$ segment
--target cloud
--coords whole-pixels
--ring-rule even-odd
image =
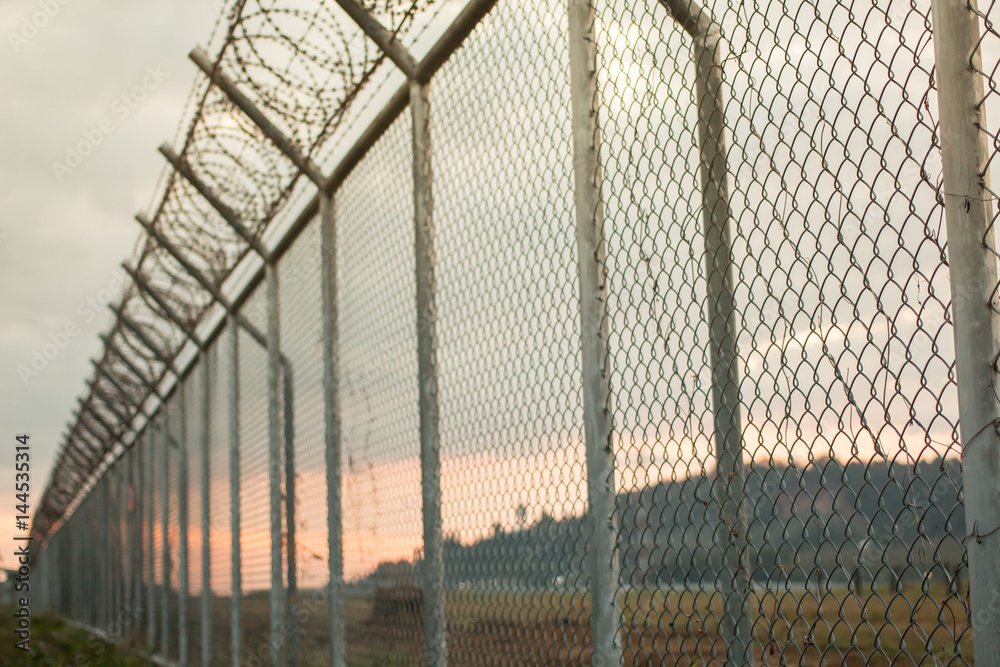
[[[97,316],[28,388],[18,378],[17,367],[55,331],[76,316],[76,305],[106,285],[114,269],[131,250],[139,232],[131,217],[148,203],[164,163],[155,146],[174,135],[195,76],[195,67],[187,63],[186,54],[196,44],[205,42],[217,17],[217,7],[199,0],[179,0],[170,4],[64,1],[37,34],[15,51],[10,47],[8,33],[41,9],[38,1],[11,0],[0,5],[0,75],[6,87],[0,102],[0,156],[0,282],[4,287],[0,301],[0,389],[5,399],[0,407],[0,421],[7,429],[2,437],[23,431],[32,433],[32,507],[38,507],[64,424],[90,370],[88,359],[100,351],[97,334],[109,324],[107,313]],[[158,66],[170,74],[128,118],[116,123],[116,128],[89,157],[60,183],[53,176],[51,161],[64,158],[66,145],[111,114],[114,100],[140,84],[147,68]],[[0,493],[13,497],[13,459],[0,458]],[[12,554],[12,543],[0,542],[0,557]]]

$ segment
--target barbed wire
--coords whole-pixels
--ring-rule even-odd
[[[213,43],[222,26],[226,26],[213,66],[228,75],[308,157],[317,154],[331,140],[359,94],[371,83],[386,57],[332,0],[293,6],[261,0],[241,0],[223,5],[208,42]],[[181,125],[181,158],[242,220],[257,239],[285,206],[302,173],[205,77],[199,77],[192,88]],[[215,300],[173,254],[147,233],[139,239],[131,265],[169,306],[178,324],[141,290],[128,288],[118,307],[138,332],[116,321],[105,339],[128,359],[128,364],[106,350],[97,364],[96,378],[108,372],[135,392],[123,397],[101,382],[102,394],[142,407],[169,368],[147,343],[172,361],[188,341],[184,330],[193,331],[204,321]],[[150,220],[172,247],[220,288],[250,251],[249,245],[190,184],[170,166],[164,170]],[[42,540],[86,486],[79,474],[79,454],[84,451],[94,474],[111,451],[116,434],[106,433],[105,449],[95,452],[75,442],[76,424],[58,452],[33,530]],[[363,6],[402,39],[414,25],[414,18],[443,3],[427,0],[365,2]],[[113,424],[121,419],[101,397],[92,395],[84,402]],[[146,378],[138,381],[129,367],[138,368]],[[413,31],[422,34],[429,27],[424,23]]]
[[[804,5],[595,0],[596,91],[590,147],[601,158],[592,183],[574,182],[565,2],[500,3],[434,79],[437,312],[412,317],[413,258],[408,218],[415,186],[407,119],[391,120],[337,186],[338,290],[338,401],[343,414],[344,585],[374,610],[349,622],[348,652],[419,656],[423,571],[413,340],[440,320],[442,496],[450,649],[461,664],[572,663],[590,656],[596,600],[584,593],[601,572],[587,559],[596,529],[585,524],[589,495],[581,359],[577,262],[597,260],[607,399],[597,412],[607,421],[612,509],[598,521],[614,543],[607,582],[620,642],[604,637],[629,667],[672,656],[679,662],[757,661],[761,664],[914,658],[968,664],[971,639],[967,544],[995,536],[994,527],[965,523],[950,274],[943,222],[945,201],[929,3],[887,0],[861,14],[837,0],[807,0]],[[130,264],[138,282],[127,289],[90,388],[62,448],[33,531],[43,540],[74,510],[169,397],[194,354],[214,354],[225,299],[235,299],[250,328],[267,328],[258,242],[316,212],[300,205],[316,186],[306,167],[350,152],[382,102],[405,87],[404,77],[334,2],[240,0],[227,10],[226,34],[213,52],[210,77],[232,81],[291,144],[283,146],[218,85],[199,78],[176,151],[185,174],[170,167]],[[306,530],[322,524],[326,502],[299,503],[326,488],[318,320],[321,257],[314,225],[280,261],[282,353],[301,364],[278,384],[305,402],[281,425],[303,430],[304,466],[282,481],[284,575],[322,583],[324,545]],[[236,361],[239,426],[254,435],[238,451],[249,527],[266,530],[269,427],[260,337],[241,331]],[[411,47],[442,27],[445,1],[365,2],[363,6],[401,41]],[[600,252],[576,254],[573,190],[589,187],[601,194]],[[254,587],[267,585],[274,561],[259,549],[245,569]],[[1000,46],[989,7],[982,13],[983,43]],[[221,394],[229,381],[213,361],[210,391]],[[298,529],[307,563],[292,564]],[[993,97],[998,68],[980,70]],[[993,420],[964,441],[970,453]],[[212,456],[224,457],[223,438],[213,436]]]

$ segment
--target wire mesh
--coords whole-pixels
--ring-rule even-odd
[[[580,515],[586,504],[575,239],[573,231],[572,157],[570,148],[565,5],[559,2],[537,2],[529,14],[514,4],[500,4],[477,28],[457,54],[434,79],[435,210],[438,261],[443,502],[450,658],[457,664],[588,664],[590,660],[585,530]],[[497,49],[498,34],[506,46]]]
[[[142,510],[143,506],[142,463],[142,438],[135,441],[126,455],[126,484],[123,504],[126,524],[124,587],[124,611],[128,622],[123,629],[123,642],[131,648],[137,648],[143,621],[143,607],[144,591],[142,587],[143,535]]]
[[[122,640],[122,617],[124,605],[123,594],[124,562],[124,535],[123,504],[124,468],[127,461],[122,457],[113,464],[109,478],[111,489],[109,504],[111,539],[110,567],[111,579],[111,595],[112,603],[107,621],[108,634],[117,641]]]
[[[187,472],[187,599],[180,602],[187,606],[187,657],[189,665],[202,665],[201,636],[202,554],[203,545],[202,532],[202,487],[200,482],[202,474],[202,445],[201,436],[204,427],[202,416],[202,401],[206,398],[201,380],[201,368],[185,379],[184,407]],[[199,364],[209,363],[202,359]]]
[[[228,394],[229,360],[224,348],[228,343],[228,331],[219,342],[212,346],[208,354],[210,385],[209,397],[210,429],[209,468],[209,502],[211,510],[209,529],[212,601],[211,608],[211,664],[229,665],[232,658],[231,646],[232,564],[232,529],[230,467],[229,417],[227,399]]]
[[[976,176],[973,186],[974,201],[982,212],[986,229],[977,228],[974,240],[988,250],[987,273],[996,279],[994,258],[1000,257],[996,225],[1000,210],[997,206],[996,186],[992,185],[990,178],[1000,154],[1000,105],[997,100],[997,76],[1000,69],[1000,31],[997,24],[1000,9],[995,2],[963,4],[960,8],[973,17],[974,31],[978,39],[973,48],[957,52],[962,58],[958,62],[971,76],[968,99],[971,105],[965,121],[974,128],[982,148],[965,156]],[[1000,523],[987,512],[997,509],[995,499],[987,493],[985,497],[969,483],[963,493],[963,501],[974,495],[969,504],[979,505],[967,514],[976,513],[986,521],[980,526],[978,518],[967,523],[962,546],[976,548],[982,574],[1000,572],[1000,552],[997,548]],[[974,590],[970,620],[972,631],[982,637],[995,637],[993,630],[1000,621],[1000,593],[991,582],[969,582],[970,595]],[[980,467],[980,457],[990,449],[975,451],[968,461],[962,461],[979,482],[992,476],[994,468],[989,464]],[[991,341],[980,353],[991,361],[991,368],[996,367],[1000,349]],[[988,285],[990,311],[997,311],[1000,284]],[[987,405],[994,406],[992,399],[998,395],[991,383],[983,388]],[[982,306],[962,290],[958,290],[955,299]],[[941,146],[954,139],[954,133],[941,131]],[[968,446],[971,425],[964,421],[961,430]],[[994,641],[988,648],[993,659],[1000,649]],[[987,644],[976,646],[976,657],[980,656]],[[953,193],[942,191],[939,196],[943,198]],[[963,208],[966,201],[957,200]],[[989,508],[986,513],[980,513],[983,508]],[[953,206],[957,199],[952,195]]]
[[[149,538],[150,531],[148,522],[149,504],[149,492],[148,463],[149,451],[147,434],[143,434],[134,445],[135,459],[134,475],[137,481],[135,498],[137,510],[135,514],[137,530],[136,538],[137,542],[136,558],[133,562],[138,571],[136,598],[139,602],[137,606],[138,618],[134,633],[134,647],[145,648],[147,640],[146,631],[150,609],[149,585],[150,573],[149,565],[151,544]]]
[[[431,664],[428,545],[424,511],[441,496],[447,658],[457,665],[973,664],[973,636],[994,631],[995,606],[973,619],[968,541],[990,538],[989,527],[967,525],[961,447],[971,425],[959,419],[952,275],[945,221],[942,145],[930,0],[879,0],[863,7],[837,0],[744,4],[721,0],[600,0],[570,4],[592,32],[594,107],[581,120],[571,64],[575,32],[564,1],[534,0],[492,6],[431,81],[435,322],[417,318],[414,220],[414,128],[402,102],[356,155],[348,148],[403,78],[334,3],[237,3],[217,64],[301,151],[323,162],[348,155],[349,167],[332,183],[336,231],[339,440],[343,506],[338,517],[327,506],[321,234],[314,205],[293,207],[313,191],[296,165],[215,86],[207,88],[184,141],[183,157],[258,238],[279,246],[281,383],[269,397],[267,348],[245,329],[239,332],[239,487],[243,663],[271,661],[274,641],[294,643],[275,662],[329,664],[331,590],[342,590],[346,665]],[[46,491],[48,550],[76,576],[102,565],[106,576],[72,581],[55,602],[66,615],[93,625],[115,611],[98,603],[126,552],[121,516],[105,521],[101,493],[130,508],[121,479],[93,483],[96,471],[174,362],[189,368],[184,442],[188,457],[188,657],[200,661],[201,590],[211,586],[211,664],[230,664],[232,584],[228,331],[221,326],[220,288],[257,331],[268,329],[261,263],[195,187],[174,173],[135,260],[139,272],[60,459],[62,476]],[[139,641],[172,658],[179,656],[178,464],[158,426],[146,428],[134,450],[143,475],[134,560],[145,585]],[[281,425],[282,589],[298,587],[281,614],[293,629],[273,638],[269,400],[281,403]],[[466,3],[386,3],[365,6],[422,55]],[[1000,45],[993,3],[978,9],[981,59],[969,61],[986,83],[978,109],[990,164],[1000,152],[993,102]],[[421,427],[418,381],[437,375],[440,442]],[[344,581],[329,581],[328,521],[343,522]],[[596,264],[602,322],[581,321],[586,273]],[[210,503],[211,580],[202,582],[200,513]],[[602,344],[606,373],[588,374],[580,342]],[[200,420],[199,363],[210,364],[209,425]],[[183,332],[193,327],[218,338],[199,361]],[[587,414],[609,418],[609,442],[587,442]],[[615,531],[614,563],[595,559],[599,530]],[[614,463],[610,479],[596,479],[587,458],[605,453]],[[582,253],[581,224],[596,219],[597,253]],[[596,517],[592,500],[609,483],[615,512]],[[433,323],[438,347],[418,361],[418,339]],[[86,546],[86,538],[108,528],[112,554]],[[600,168],[579,178],[586,159],[573,146],[593,150]],[[582,389],[594,381],[611,399],[595,406]],[[181,432],[176,397],[165,409],[174,438]],[[209,428],[208,471],[198,455],[203,429]],[[995,220],[987,168],[978,174]],[[587,187],[602,203],[581,212]],[[613,611],[609,647],[599,625]],[[165,470],[169,526],[162,526]]]
[[[181,419],[179,386],[177,391],[168,403],[167,417],[169,426],[165,460],[167,492],[167,515],[166,536],[169,567],[165,569],[166,577],[164,581],[167,598],[167,644],[164,653],[167,658],[176,660],[179,656],[180,606],[180,524],[179,501],[180,486],[179,462],[182,432],[180,427]]]
[[[657,2],[601,5],[604,139],[612,344],[622,502],[623,585],[660,585],[649,594],[623,590],[623,616],[642,619],[625,645],[627,661],[669,651],[690,661],[722,659],[723,589],[717,584],[736,575],[725,563],[729,531],[746,530],[749,580],[744,612],[753,618],[752,649],[758,661],[873,661],[968,653],[970,637],[960,619],[968,613],[958,582],[964,574],[957,453],[957,411],[948,281],[936,193],[935,121],[926,104],[931,87],[927,6],[888,2],[861,17],[838,3],[811,3],[804,17],[777,1],[762,7],[710,6],[730,49],[719,62],[729,88],[726,106],[735,315],[742,424],[737,424],[746,476],[737,489],[715,472],[719,433],[713,412],[710,296],[705,272],[726,270],[705,257],[698,121],[697,55],[682,27]],[[724,524],[719,503],[735,491],[742,496],[743,528]]]
[[[279,263],[279,280],[281,291],[281,348],[293,372],[295,454],[295,528],[293,541],[296,553],[297,615],[300,620],[297,664],[305,666],[329,664],[329,618],[326,587],[329,580],[328,512],[327,508],[326,453],[324,436],[322,338],[320,312],[320,279],[321,261],[318,223],[314,220]],[[287,577],[287,548],[290,538],[286,529],[284,539]]]
[[[150,614],[154,622],[147,630],[150,636],[150,644],[160,651],[164,651],[162,629],[164,621],[164,597],[166,593],[165,578],[169,568],[165,567],[167,555],[163,516],[164,512],[162,471],[166,470],[167,462],[166,440],[162,424],[151,440],[149,477],[152,494],[151,499],[151,513],[149,519],[152,529],[152,596],[150,600]]]
[[[271,552],[270,495],[268,440],[267,351],[241,328],[239,335],[240,421],[240,494],[241,512],[240,537],[242,572],[243,660],[262,659],[259,654],[270,646],[270,607],[271,573],[270,556]],[[262,330],[266,321],[264,290],[258,288],[248,300],[242,311],[249,321]]]
[[[413,567],[422,541],[419,454],[415,347],[416,319],[413,303],[413,232],[409,213],[412,200],[408,119],[398,119],[340,188],[336,201],[340,336],[339,364],[342,435],[345,648],[347,664],[358,665],[394,660],[399,664],[419,664],[422,640],[422,597]]]
[[[144,647],[152,647],[155,641],[154,626],[157,614],[155,580],[156,547],[155,538],[156,533],[154,517],[155,507],[155,483],[153,471],[156,453],[152,428],[144,436],[142,443],[142,469],[144,494],[142,522],[143,557],[141,564],[143,575],[143,598],[145,602],[141,636]]]

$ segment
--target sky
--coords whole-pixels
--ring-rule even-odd
[[[0,437],[9,442],[0,464],[0,516],[0,563],[10,563],[14,545],[14,437],[22,432],[31,435],[30,501],[32,511],[37,507],[70,414],[92,371],[90,360],[100,353],[98,334],[108,328],[109,312],[102,303],[120,290],[116,267],[132,252],[139,229],[132,216],[148,206],[164,164],[155,147],[175,136],[197,69],[186,58],[192,47],[208,41],[219,12],[219,4],[200,0],[173,0],[169,3],[54,0],[5,0],[0,6],[0,77],[4,92],[0,99],[0,281],[5,287],[0,296]],[[93,150],[75,160],[69,151],[82,143]],[[53,357],[36,359],[37,375],[26,374],[36,353]]]

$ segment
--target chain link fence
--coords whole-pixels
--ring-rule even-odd
[[[991,165],[1000,148],[994,111],[1000,48],[994,7],[947,0],[765,2],[619,0],[257,3],[228,6],[208,50],[191,55],[202,71],[162,183],[129,271],[133,277],[32,526],[43,605],[170,663],[200,665],[557,665],[1000,664],[1000,400],[995,393],[1000,324]]]

